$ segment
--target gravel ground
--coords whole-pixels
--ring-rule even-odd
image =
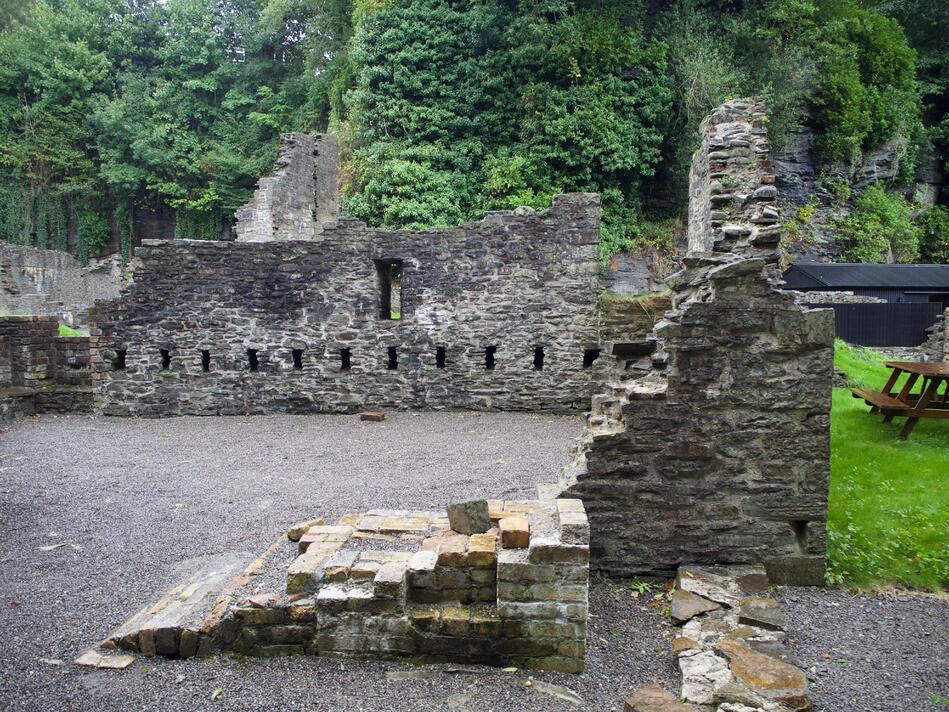
[[[351,416],[322,416],[137,420],[48,417],[5,424],[0,444],[0,710],[354,710],[389,711],[466,710],[485,712],[622,709],[624,695],[655,679],[675,689],[678,678],[669,648],[671,629],[657,608],[618,585],[596,580],[592,587],[587,672],[580,676],[535,672],[533,686],[525,687],[526,673],[478,667],[347,661],[321,658],[243,659],[221,656],[201,661],[140,660],[123,672],[78,669],[67,662],[158,596],[199,560],[233,550],[258,555],[290,524],[313,515],[334,516],[375,507],[436,508],[461,497],[532,497],[534,483],[553,480],[580,425],[578,418],[519,414],[395,413],[383,424],[363,424]],[[791,613],[792,650],[803,664],[815,667],[815,691],[822,710],[935,710],[930,694],[949,694],[946,677],[949,606],[930,597],[854,598],[838,592],[784,589]],[[65,545],[45,552],[40,546]]]

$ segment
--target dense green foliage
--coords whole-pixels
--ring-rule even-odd
[[[903,161],[903,179],[911,177],[916,155],[944,148],[946,79],[945,8],[932,0],[767,0],[753,4],[721,0],[545,0],[534,2],[507,0],[130,0],[35,0],[0,17],[0,239],[68,249],[81,256],[105,250],[128,252],[135,228],[135,205],[174,212],[177,236],[215,239],[275,156],[279,132],[330,126],[342,137],[346,209],[373,225],[416,227],[445,225],[476,218],[486,210],[545,205],[559,191],[597,191],[603,195],[603,257],[630,245],[671,250],[686,195],[687,169],[701,119],[727,97],[764,95],[772,106],[771,136],[778,146],[802,123],[816,128],[818,153],[825,162],[854,161],[866,150],[898,135],[912,139]],[[921,97],[928,130],[920,130]]]
[[[862,400],[853,399],[848,389],[834,390],[831,424],[831,472],[828,527],[828,581],[861,588],[890,584],[941,590],[949,585],[949,551],[945,544],[945,533],[949,525],[949,496],[943,482],[949,463],[949,432],[944,421],[921,419],[908,441],[897,437],[902,419],[884,425],[879,416],[872,416]],[[835,350],[835,367],[846,372],[851,385],[879,390],[890,375],[881,355],[867,349],[848,346],[839,341]]]
[[[82,257],[100,251],[115,234],[122,243],[133,203],[161,204],[178,212],[179,232],[188,237],[219,237],[222,223],[248,197],[258,176],[275,159],[277,133],[290,127],[308,126],[316,112],[309,112],[303,43],[288,10],[278,26],[262,15],[263,3],[257,0],[231,0],[222,4],[201,0],[37,0],[0,35],[0,169],[7,184],[0,213],[0,238],[62,248],[67,231],[75,240],[74,251]]]
[[[878,184],[874,184],[856,199],[854,212],[838,222],[837,227],[845,234],[844,253],[847,260],[855,262],[915,262],[920,256],[920,228],[913,219],[912,207],[899,193],[888,193]]]
[[[687,0],[660,6],[634,1],[547,0],[541,4],[488,1],[474,4],[443,0],[394,0],[363,6],[354,18],[352,42],[331,103],[335,123],[349,151],[348,210],[373,225],[398,226],[443,225],[478,216],[485,208],[543,207],[557,191],[598,191],[604,200],[603,257],[629,245],[670,247],[672,218],[684,204],[688,161],[695,146],[697,125],[711,108],[732,96],[763,94],[773,106],[772,136],[779,145],[791,130],[809,120],[817,130],[817,152],[825,161],[856,160],[863,151],[897,135],[911,136],[920,123],[913,52],[895,20],[846,0],[802,0],[749,3],[739,9],[731,2]]]
[[[920,248],[922,262],[949,264],[949,209],[943,206],[934,206],[923,212],[919,219],[921,225]]]

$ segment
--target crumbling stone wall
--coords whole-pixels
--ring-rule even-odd
[[[316,239],[322,232],[322,222],[338,215],[338,145],[335,137],[297,133],[281,135],[281,151],[270,176],[261,177],[257,189],[249,202],[236,211],[236,231],[238,241],[254,242]]]
[[[927,329],[929,335],[926,341],[921,345],[920,350],[925,359],[929,361],[938,362],[942,361],[949,362],[949,307],[944,312],[944,313],[938,316],[936,321],[932,326]]]
[[[59,319],[52,316],[0,316],[0,419],[24,414],[43,413],[88,412],[92,409],[93,399],[90,337],[58,337]]]
[[[73,256],[61,251],[40,249],[0,242],[0,313],[31,315],[55,315],[68,324],[78,326],[86,324],[88,308],[98,300],[113,299],[118,296],[122,282],[121,259],[115,258],[97,261],[84,268]]]
[[[483,220],[456,227],[417,232],[376,230],[350,218],[328,223],[320,240],[255,243],[180,241],[149,244],[140,249],[134,281],[121,298],[95,311],[93,334],[104,344],[93,365],[101,378],[99,392],[104,413],[143,415],[344,412],[371,407],[572,411],[584,408],[604,367],[586,353],[598,348],[597,302],[599,196],[592,194],[557,195],[548,211],[490,212]],[[400,286],[386,290],[383,283],[391,265],[400,264]],[[387,309],[382,298],[400,294]]]
[[[764,563],[773,582],[821,583],[825,560],[833,327],[832,310],[809,310],[795,303],[793,295],[779,291],[778,252],[780,229],[762,102],[736,100],[723,105],[702,122],[702,145],[694,157],[689,254],[683,270],[666,280],[672,292],[672,308],[655,328],[656,349],[648,373],[631,379],[623,372],[594,401],[583,435],[561,477],[561,496],[582,498],[590,519],[592,568],[615,575],[673,575],[681,562]]]

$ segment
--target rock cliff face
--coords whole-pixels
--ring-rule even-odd
[[[792,220],[805,207],[807,218],[800,221],[801,233],[796,239],[786,240],[787,253],[791,261],[837,261],[841,260],[842,246],[837,242],[838,232],[834,225],[835,220],[846,216],[852,211],[855,199],[873,184],[894,179],[899,175],[901,162],[907,151],[906,138],[897,137],[866,153],[860,162],[852,166],[840,165],[820,166],[813,155],[814,132],[805,127],[791,135],[783,150],[775,153],[773,162],[777,186],[781,196],[782,220]],[[932,204],[938,194],[939,174],[935,167],[927,164],[920,171],[913,197],[922,204]],[[844,187],[843,192],[835,192],[835,186]]]
[[[804,309],[790,295],[777,290],[780,228],[763,104],[735,100],[714,111],[702,125],[702,143],[693,163],[690,247],[684,269],[666,280],[672,292],[671,309],[655,328],[656,349],[646,374],[620,371],[604,393],[594,396],[584,433],[560,479],[560,496],[582,498],[590,520],[592,568],[619,576],[650,575],[671,576],[682,562],[765,563],[774,582],[820,583],[823,578],[829,456],[829,417],[832,371],[833,311]]]

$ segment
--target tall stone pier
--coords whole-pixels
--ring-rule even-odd
[[[582,498],[590,520],[592,568],[615,576],[673,576],[681,563],[764,563],[774,583],[821,584],[825,566],[833,339],[833,311],[805,309],[777,288],[780,227],[764,107],[759,100],[734,100],[716,109],[701,125],[701,145],[692,160],[689,247],[684,269],[668,279],[673,305],[654,329],[655,350],[650,359],[617,372],[605,392],[593,397],[592,409],[571,461],[561,474],[560,496]]]

